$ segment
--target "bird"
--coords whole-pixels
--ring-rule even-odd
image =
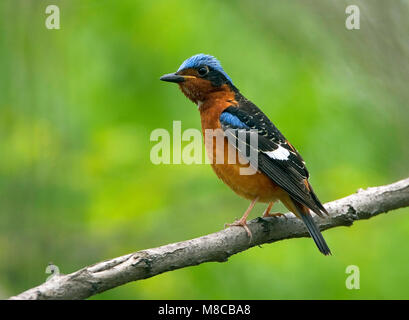
[[[190,57],[184,61],[176,72],[163,75],[159,80],[178,84],[180,89],[187,98],[197,105],[200,115],[205,148],[209,158],[216,159],[218,151],[224,156],[224,161],[212,161],[211,165],[216,175],[238,195],[252,201],[241,218],[228,226],[238,226],[243,227],[251,239],[252,235],[247,224],[247,218],[257,202],[269,203],[262,217],[276,217],[284,214],[270,212],[274,203],[279,201],[298,218],[302,220],[320,252],[325,255],[331,255],[331,252],[311,214],[311,211],[320,217],[324,217],[329,214],[316,195],[309,181],[309,174],[304,161],[300,154],[263,112],[252,102],[244,97],[228,75],[223,69],[219,60],[211,55],[201,53]],[[223,144],[213,144],[213,138],[207,139],[206,134],[210,129],[218,132],[215,136],[222,135]],[[256,169],[254,174],[243,174],[240,170],[246,165],[244,159]],[[258,144],[253,148],[249,142],[250,134],[256,135]],[[236,161],[225,161],[230,155],[234,156]],[[249,150],[254,152],[251,160],[248,154]]]

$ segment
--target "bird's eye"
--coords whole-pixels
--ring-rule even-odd
[[[198,70],[198,74],[201,76],[203,76],[207,74],[209,70],[208,69],[208,68],[204,66],[205,67],[200,67]]]

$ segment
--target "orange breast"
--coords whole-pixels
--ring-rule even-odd
[[[262,173],[258,171],[254,174],[249,175],[245,175],[241,173],[240,169],[248,167],[248,164],[241,164],[238,159],[241,158],[236,149],[229,144],[227,138],[224,138],[224,145],[222,150],[214,142],[212,147],[207,144],[206,149],[210,158],[216,159],[217,153],[220,152],[224,155],[224,163],[220,164],[212,162],[211,165],[217,176],[234,191],[239,195],[247,199],[252,200],[259,196],[259,202],[269,202],[274,201],[280,198],[281,188],[278,187],[272,180]],[[228,164],[229,154],[231,152],[230,159],[236,159],[235,164]]]
[[[242,157],[234,147],[229,144],[227,139],[224,135],[220,125],[219,118],[222,111],[227,107],[232,104],[231,101],[226,101],[226,99],[218,99],[215,101],[207,101],[200,107],[202,127],[204,138],[205,147],[213,169],[218,177],[234,191],[239,195],[250,200],[254,200],[257,196],[261,202],[269,202],[277,200],[282,196],[284,191],[273,182],[270,178],[258,171],[254,174],[248,175],[243,175],[239,169],[250,166],[244,162]],[[234,164],[229,164],[227,160],[234,160]],[[209,130],[206,134],[207,129],[213,130],[211,135],[209,135]]]

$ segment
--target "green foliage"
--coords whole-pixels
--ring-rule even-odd
[[[302,1],[225,1],[152,1],[58,0],[61,13],[61,30],[47,30],[44,25],[47,1],[3,0],[0,6],[0,294],[6,297],[46,281],[45,267],[52,261],[64,274],[98,261],[134,251],[192,238],[216,231],[242,214],[248,204],[220,182],[207,165],[153,165],[150,161],[150,133],[157,128],[172,129],[172,120],[182,120],[182,128],[200,128],[199,116],[195,106],[184,97],[175,86],[158,81],[162,74],[175,71],[183,60],[193,54],[201,52],[215,54],[244,95],[260,106],[304,156],[312,176],[311,182],[323,203],[355,192],[358,188],[389,183],[407,176],[409,123],[406,88],[399,85],[408,82],[406,68],[408,51],[391,50],[407,38],[409,28],[379,32],[387,21],[362,13],[361,30],[345,30],[345,2],[332,7],[319,0],[308,6]],[[290,299],[407,298],[409,283],[409,260],[405,246],[409,229],[409,209],[403,209],[353,226],[326,231],[324,235],[334,255],[330,258],[320,255],[311,239],[299,239],[264,245],[232,257],[228,263],[213,263],[167,273],[151,279],[129,284],[99,295],[96,299]],[[353,263],[361,268],[361,290],[347,290],[345,268]],[[372,13],[382,10],[381,2],[357,1]],[[257,205],[251,217],[262,213],[264,205]],[[388,46],[376,49],[378,41]],[[397,4],[394,11],[404,12]]]

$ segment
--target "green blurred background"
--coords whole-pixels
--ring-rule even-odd
[[[89,264],[131,252],[212,233],[240,216],[249,204],[220,182],[208,165],[153,165],[150,160],[150,133],[157,128],[172,129],[172,120],[182,120],[182,129],[201,127],[197,108],[180,93],[176,86],[158,81],[162,74],[175,71],[186,57],[202,52],[216,55],[244,95],[260,106],[306,159],[314,188],[323,202],[346,196],[360,188],[391,183],[408,176],[409,98],[409,19],[409,1],[200,1],[130,1],[86,0],[54,1],[2,0],[0,4],[0,299],[42,283],[48,276],[44,271],[49,262],[56,264],[62,273],[69,273]],[[373,219],[356,223],[353,227],[328,230],[324,235],[334,254],[331,258],[320,255],[311,239],[294,239],[254,248],[234,256],[226,263],[210,263],[171,272],[120,287],[93,297],[97,299],[324,299],[409,298],[409,257],[408,253],[409,209],[401,209]],[[358,4],[361,10],[361,29],[352,31],[345,29],[345,9],[348,4]],[[61,30],[45,29],[45,7],[50,4],[59,5]],[[361,270],[361,290],[347,290],[345,268],[353,263]],[[266,205],[257,205],[251,217],[260,216]]]

